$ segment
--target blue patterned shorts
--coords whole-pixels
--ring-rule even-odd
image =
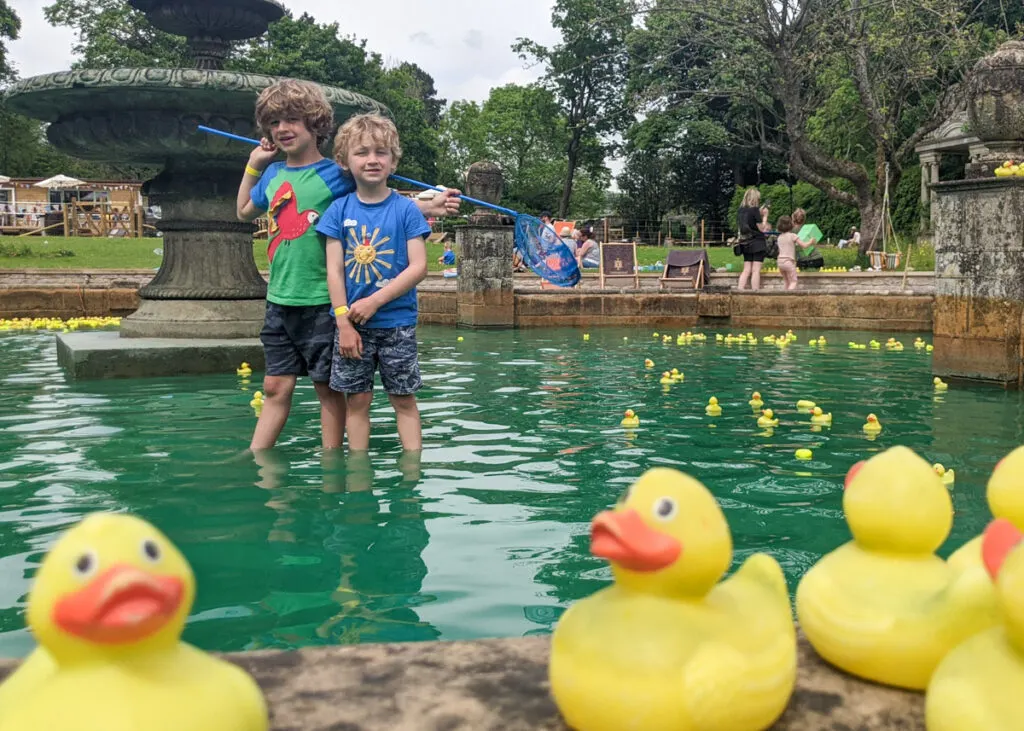
[[[326,383],[331,379],[331,347],[335,340],[336,323],[330,303],[313,306],[286,306],[267,301],[265,320],[260,336],[264,349],[266,361],[265,373],[269,376],[309,376],[313,382]]]
[[[366,328],[355,326],[362,340],[362,359],[350,359],[341,355],[338,345],[338,337],[335,333],[330,385],[331,389],[344,393],[364,393],[373,391],[375,371],[379,368],[384,391],[393,395],[411,395],[422,387],[417,353],[416,326],[388,328]]]

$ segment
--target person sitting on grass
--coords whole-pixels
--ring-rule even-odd
[[[444,250],[442,256],[438,257],[437,262],[447,267],[454,266],[456,262],[456,257],[450,242],[444,242]]]

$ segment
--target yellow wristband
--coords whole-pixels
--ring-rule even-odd
[[[342,305],[335,308],[334,310],[334,314],[339,317],[348,313],[349,309],[346,305]]]
[[[247,164],[245,168],[245,172],[249,175],[258,178],[262,177],[262,172],[252,167],[251,165]]]

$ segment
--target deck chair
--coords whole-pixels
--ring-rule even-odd
[[[639,289],[639,280],[637,268],[636,244],[632,242],[599,243],[600,256],[599,263],[600,288],[604,289],[608,280],[617,280],[632,279],[634,289]]]
[[[709,271],[710,265],[707,253],[704,249],[696,251],[670,250],[667,254],[662,276],[659,282],[659,289],[673,288],[702,289],[709,280]]]

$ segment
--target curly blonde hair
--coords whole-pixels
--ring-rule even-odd
[[[307,128],[316,138],[318,144],[329,138],[334,126],[333,111],[322,89],[316,84],[306,81],[291,79],[283,79],[264,89],[257,99],[255,110],[255,121],[264,136],[271,138],[271,122],[290,116],[301,117]]]
[[[374,144],[385,146],[389,148],[393,156],[396,166],[402,157],[402,152],[397,128],[393,121],[379,114],[373,113],[364,113],[352,117],[341,126],[336,134],[333,148],[335,161],[340,165],[345,166],[352,147],[358,144],[364,136],[369,136]]]

